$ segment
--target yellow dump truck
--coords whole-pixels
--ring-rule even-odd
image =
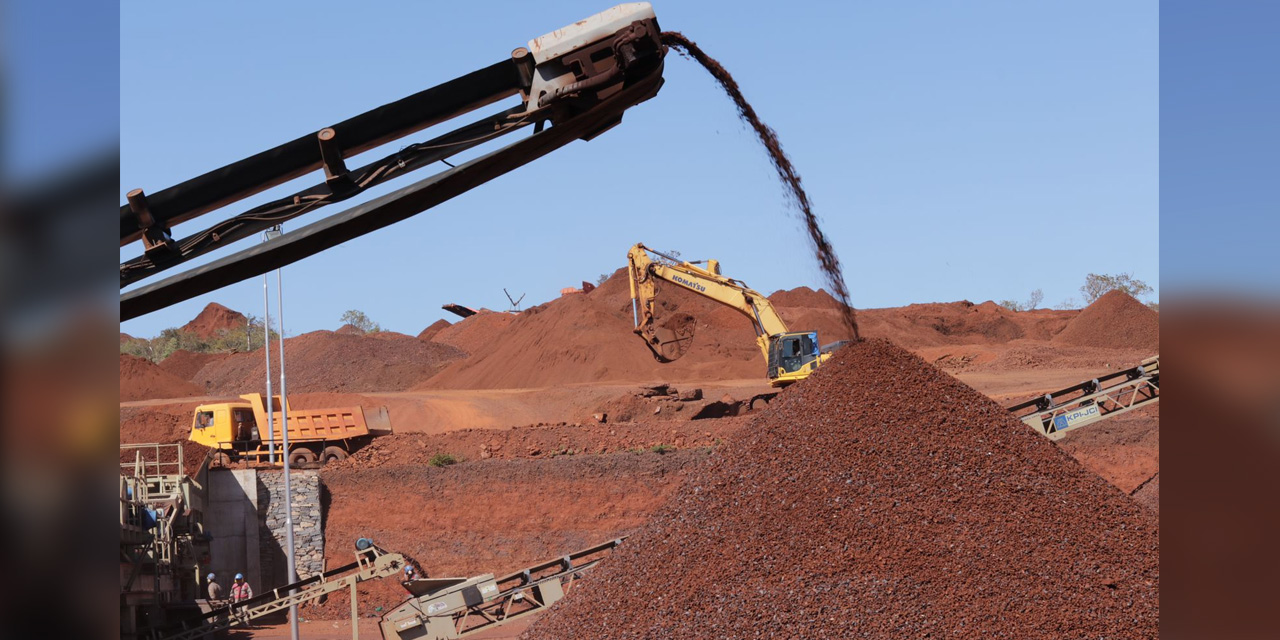
[[[280,396],[274,396],[271,403],[274,416],[274,442],[278,461],[287,459],[291,466],[296,467],[344,459],[374,436],[392,433],[387,409],[382,407],[367,414],[360,406],[328,409],[297,409],[287,405],[289,451],[286,456],[283,448],[282,417]],[[195,410],[189,440],[215,450],[214,464],[224,466],[238,460],[268,461],[272,439],[269,431],[265,396],[256,393],[240,395],[242,401],[199,405]]]

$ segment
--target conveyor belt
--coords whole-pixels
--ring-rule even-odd
[[[384,640],[414,640],[462,638],[544,610],[562,598],[572,587],[584,572],[594,567],[624,539],[616,539],[517,571],[500,578],[487,574],[466,579],[422,580],[404,583],[414,596],[383,616],[380,626]]]
[[[512,52],[511,58],[259,153],[149,195],[142,188],[130,190],[120,210],[121,247],[142,239],[144,253],[120,264],[120,287],[124,288],[320,208],[344,201],[380,184],[442,161],[450,167],[414,184],[199,267],[122,294],[121,320],[133,318],[291,263],[418,214],[578,140],[590,140],[618,124],[628,109],[655,96],[662,85],[664,48],[653,10],[646,2],[621,5],[538,38]],[[181,239],[171,233],[178,225],[322,168],[325,181],[233,215]],[[521,102],[355,169],[347,168],[347,159],[436,124],[444,124],[484,106],[518,95]],[[533,134],[454,166],[446,161],[457,154],[530,126]],[[570,195],[577,186],[569,179],[557,188]]]

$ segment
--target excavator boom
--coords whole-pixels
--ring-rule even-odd
[[[659,362],[672,362],[685,354],[691,346],[696,325],[692,317],[684,312],[660,316],[657,304],[659,282],[670,283],[738,311],[751,322],[756,334],[756,341],[768,365],[768,375],[773,386],[783,386],[804,378],[830,356],[820,352],[817,334],[812,332],[791,332],[766,296],[748,287],[744,282],[721,275],[718,260],[708,260],[705,267],[651,249],[638,243],[628,251],[628,274],[633,305],[634,329]]]

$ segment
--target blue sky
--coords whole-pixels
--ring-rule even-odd
[[[919,3],[816,3],[779,9],[777,3],[654,3],[662,27],[683,32],[728,67],[792,157],[843,262],[855,306],[880,307],[927,301],[1021,299],[1040,287],[1049,306],[1075,296],[1087,273],[1131,272],[1159,289],[1159,22],[1156,2],[955,2]],[[414,334],[441,316],[444,302],[504,309],[503,287],[533,303],[622,266],[627,248],[638,241],[696,258],[719,258],[725,272],[763,291],[822,283],[800,223],[788,208],[764,153],[709,77],[693,63],[670,55],[661,94],[629,112],[620,126],[591,142],[579,142],[416,217],[285,268],[288,334],[335,327],[344,309],[361,309],[388,329]],[[531,3],[384,3],[380,5],[243,3],[125,2],[121,17],[121,193],[138,186],[151,192],[491,63],[530,39],[607,7],[609,3],[568,1]],[[146,337],[185,322],[210,300],[261,315],[260,277],[125,323],[121,330]],[[235,211],[318,179],[311,177],[242,203]],[[175,231],[183,234],[214,220],[208,216]],[[402,179],[373,192],[370,198],[410,183]],[[337,208],[293,222],[294,229]]]

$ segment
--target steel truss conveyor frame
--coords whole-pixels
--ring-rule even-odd
[[[621,5],[535,39],[497,63],[148,195],[141,188],[129,191],[120,210],[121,247],[141,239],[145,253],[120,264],[120,285],[122,289],[310,212],[343,201],[418,169],[441,163],[450,167],[415,183],[222,258],[121,294],[121,321],[130,319],[291,263],[418,214],[578,140],[590,140],[618,124],[628,109],[655,96],[663,84],[663,61],[666,51],[652,7],[644,2]],[[323,170],[323,181],[224,219],[186,237],[174,238],[173,228],[305,175]],[[359,167],[348,168],[346,160],[420,131],[440,125],[514,96],[521,101]],[[456,165],[447,162],[458,154],[531,126],[533,134]],[[560,207],[577,186],[570,176],[547,202]]]
[[[402,554],[387,552],[370,543],[364,543],[356,553],[356,562],[297,582],[279,587],[245,601],[212,609],[198,617],[184,622],[180,631],[154,635],[161,640],[193,640],[224,630],[246,625],[251,621],[321,597],[348,588],[351,592],[353,630],[357,624],[356,585],[367,580],[393,576],[402,571],[406,561]]]
[[[594,567],[626,538],[619,538],[497,578],[487,574],[467,579],[453,578],[419,580],[404,584],[416,595],[382,616],[381,627],[384,640],[429,640],[462,638],[544,610],[563,598],[585,571]]]
[[[1079,383],[1007,408],[1026,424],[1052,440],[1060,439],[1071,430],[1109,418],[1159,400],[1159,355],[1144,360],[1137,366]]]

